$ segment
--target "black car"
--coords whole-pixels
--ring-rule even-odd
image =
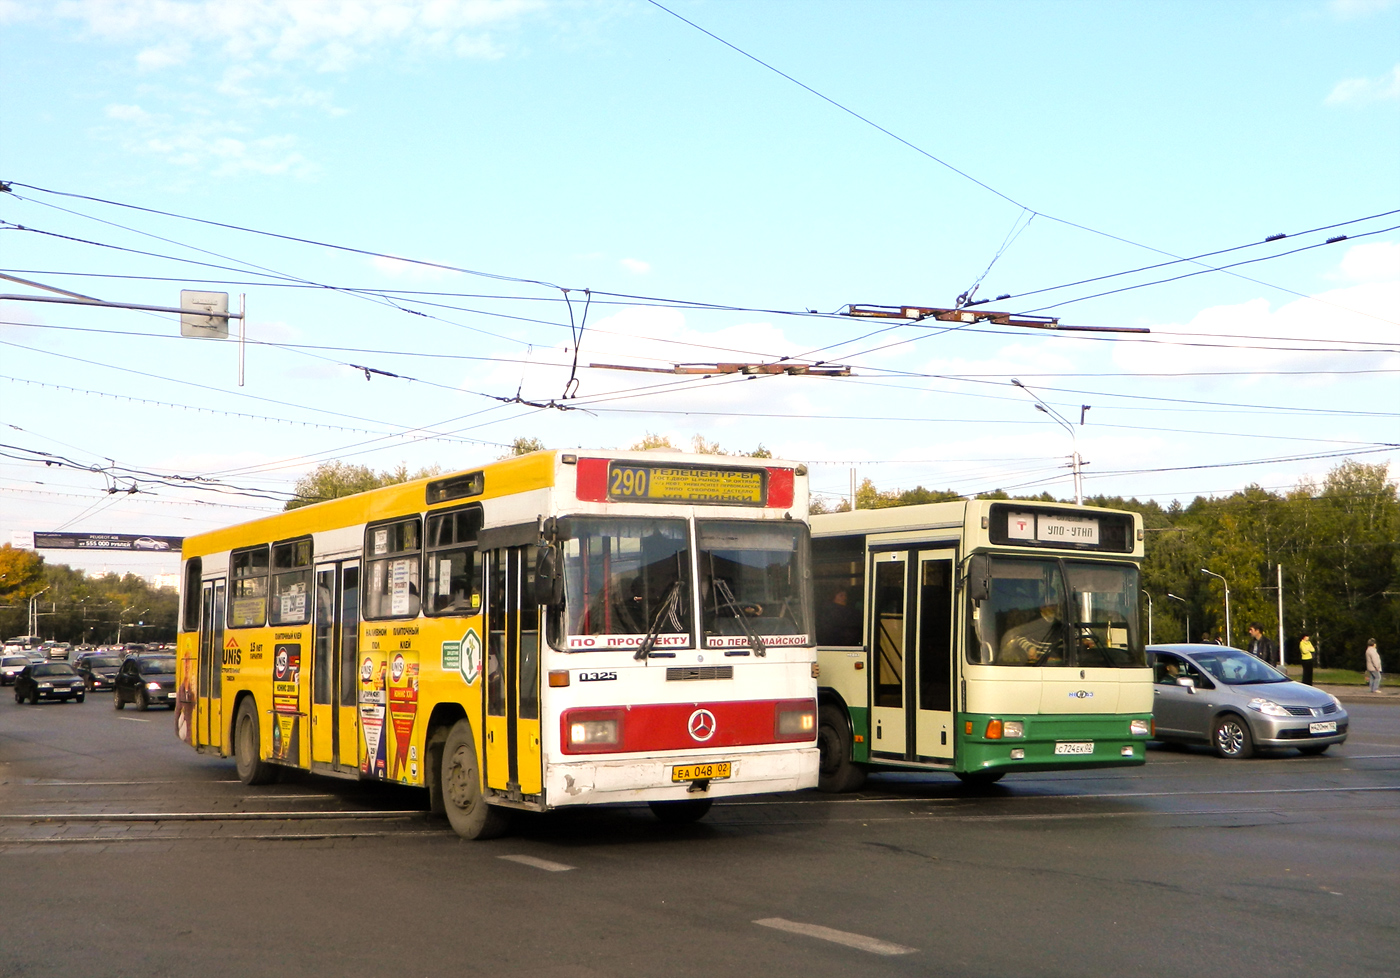
[[[112,688],[121,665],[121,659],[113,655],[85,655],[76,665],[76,670],[84,679],[88,690],[94,691]]]
[[[122,710],[127,702],[134,702],[140,710],[147,710],[153,705],[167,705],[174,710],[176,704],[175,657],[170,655],[132,655],[122,663],[113,686],[114,708]]]
[[[15,683],[15,696],[17,704],[27,701],[36,705],[40,699],[74,700],[81,703],[85,699],[86,688],[83,680],[67,662],[46,662],[29,666],[20,672]]]

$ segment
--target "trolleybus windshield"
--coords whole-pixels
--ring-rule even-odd
[[[699,520],[697,527],[705,643],[707,648],[750,648],[755,636],[761,646],[798,646],[810,644],[806,581],[802,571],[807,565],[809,534],[806,524],[764,521]]]
[[[1140,667],[1147,663],[1138,631],[1138,571],[1136,566],[1048,559],[993,559],[990,597],[977,605],[972,617],[975,642],[968,647],[968,662],[1008,666]]]
[[[691,643],[690,537],[688,523],[684,519],[574,517],[565,522],[567,540],[563,542],[567,632],[564,647],[571,651],[637,647],[653,628],[657,631],[653,649],[689,648]]]

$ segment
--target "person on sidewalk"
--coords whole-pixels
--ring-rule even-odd
[[[1299,643],[1299,649],[1302,668],[1302,682],[1307,685],[1313,685],[1313,675],[1315,647],[1310,640],[1310,633],[1304,632]]]
[[[1379,694],[1382,678],[1382,665],[1375,638],[1370,638],[1365,653],[1365,664],[1369,685],[1370,692]]]
[[[1277,665],[1277,658],[1273,644],[1263,633],[1260,623],[1252,623],[1249,627],[1248,632],[1251,638],[1248,652],[1271,665]]]

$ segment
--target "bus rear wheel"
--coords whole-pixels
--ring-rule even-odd
[[[864,766],[852,760],[852,745],[850,727],[842,709],[832,704],[824,704],[819,708],[818,719],[819,776],[818,781],[819,790],[830,793],[841,793],[855,790],[863,785],[866,775]]]
[[[234,737],[236,769],[239,778],[246,785],[264,784],[274,780],[276,773],[272,765],[262,760],[260,753],[260,731],[255,702],[250,696],[242,701],[237,714]]]
[[[488,804],[484,796],[472,730],[468,721],[462,718],[453,725],[443,745],[439,781],[444,812],[453,828],[461,838],[473,840],[496,838],[509,828],[509,813],[504,809]]]
[[[712,798],[672,801],[653,801],[648,803],[652,811],[659,820],[668,824],[691,824],[702,818],[709,810],[712,804]]]

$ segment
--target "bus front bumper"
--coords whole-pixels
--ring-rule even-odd
[[[546,765],[546,795],[548,808],[590,804],[621,804],[726,797],[800,790],[817,786],[820,753],[815,747],[785,748],[780,750],[722,754],[713,756],[678,756],[662,758],[552,761]],[[673,781],[673,773],[676,769],[718,763],[729,762],[729,777]]]
[[[1098,768],[1143,765],[1146,761],[1146,744],[1150,738],[1151,714],[1132,715],[1001,717],[963,715],[962,720],[973,725],[973,733],[962,732],[957,769],[964,772],[999,771],[1009,773]],[[1021,721],[1026,736],[993,738],[984,735],[992,719]],[[1130,733],[1130,721],[1140,721],[1145,732],[1141,734]]]

